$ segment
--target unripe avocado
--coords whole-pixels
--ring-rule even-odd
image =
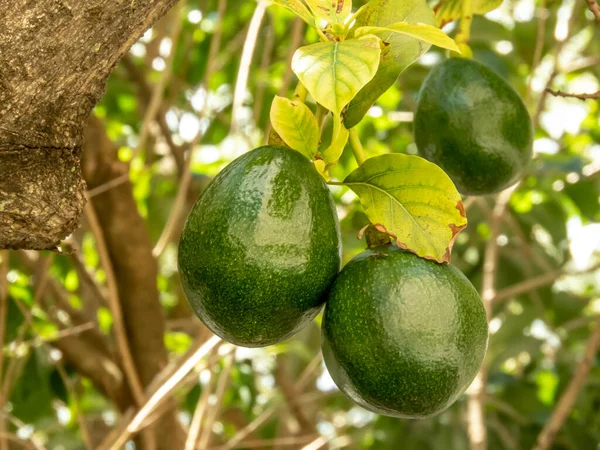
[[[421,155],[438,165],[447,172],[460,192],[467,195],[482,195],[498,192],[517,182],[522,177],[531,158],[533,134],[531,119],[519,94],[501,77],[485,66],[471,59],[461,58],[450,58],[433,68],[422,84],[415,114],[414,127],[416,144]]]
[[[193,309],[206,326],[223,339],[240,346],[261,347],[277,343],[293,335],[316,316],[324,301],[324,293],[339,271],[341,250],[339,225],[334,204],[327,186],[310,161],[298,152],[284,147],[265,146],[253,150],[236,159],[217,175],[191,210],[180,239],[178,261],[183,288]]]
[[[393,245],[387,244],[365,250],[349,262],[338,275],[330,290],[322,323],[322,348],[325,363],[335,383],[351,400],[369,410],[384,415],[405,418],[424,418],[436,415],[451,405],[465,390],[473,380],[481,365],[487,348],[488,328],[484,307],[476,290],[462,272],[453,266],[422,259]]]

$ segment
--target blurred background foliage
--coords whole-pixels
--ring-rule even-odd
[[[582,0],[505,0],[499,8],[473,21],[471,44],[475,57],[506,77],[524,98],[535,122],[534,162],[502,210],[494,197],[467,198],[469,225],[456,242],[452,260],[479,289],[483,283],[486,252],[493,251],[490,331],[486,389],[482,398],[489,449],[530,449],[574,375],[600,314],[600,177],[600,102],[550,96],[545,88],[581,93],[600,91],[600,26]],[[92,204],[119,190],[115,203],[130,195],[138,208],[97,210],[101,234],[126,213],[141,217],[155,247],[157,303],[137,309],[137,337],[129,343],[137,365],[145,330],[160,330],[166,356],[160,361],[176,361],[211,335],[190,311],[179,285],[176,263],[177,240],[182,219],[210,179],[230,160],[266,141],[270,103],[275,94],[290,95],[296,83],[288,65],[296,47],[316,41],[316,34],[282,8],[259,8],[254,0],[184,0],[142,37],[116,67],[92,121],[106,136],[90,133],[85,152],[92,156],[94,146],[109,145],[116,156],[107,167],[124,167],[124,176],[87,183]],[[110,393],[113,380],[102,385],[103,370],[123,372],[118,356],[111,285],[94,222],[89,217],[68,242],[73,254],[2,252],[4,326],[2,399],[5,403],[0,436],[4,448],[95,449],[133,403],[128,394]],[[236,448],[469,449],[467,395],[438,417],[415,422],[374,415],[356,406],[338,392],[320,360],[319,318],[293,339],[267,349],[247,349],[221,344],[174,388],[175,416],[185,434],[199,408],[204,408],[196,448]],[[430,68],[448,55],[432,48],[374,105],[358,128],[368,157],[387,152],[416,153],[411,122],[419,87]],[[590,373],[550,448],[557,450],[600,449],[600,361],[593,352]],[[364,248],[356,233],[368,222],[353,192],[337,186],[332,188],[342,226],[345,262]],[[125,269],[120,264],[120,250],[131,241],[126,222],[119,233],[123,240],[106,240],[122,302],[139,302],[146,292],[132,292],[124,299],[125,285],[154,260],[133,258]],[[89,370],[73,350],[85,340],[108,354],[112,363]],[[356,166],[348,148],[332,174],[339,180]],[[89,180],[95,180],[103,165],[86,160]],[[166,318],[162,322],[143,315],[153,305]],[[147,448],[142,439],[126,443],[127,448]],[[453,35],[457,24],[451,23],[444,29]],[[144,386],[156,374],[141,376]],[[182,188],[181,205],[175,200]]]

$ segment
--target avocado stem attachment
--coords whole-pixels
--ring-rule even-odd
[[[383,225],[379,224],[369,224],[361,229],[358,234],[358,238],[361,239],[364,233],[366,238],[367,246],[369,248],[392,244],[392,237],[387,231]]]

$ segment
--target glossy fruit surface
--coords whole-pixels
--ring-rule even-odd
[[[331,288],[326,305],[322,325],[322,344],[324,360],[333,379],[341,390],[356,403],[376,413],[403,418],[423,418],[435,415],[447,408],[463,393],[478,372],[487,348],[488,329],[485,311],[477,292],[465,276],[455,267],[422,259],[395,246],[388,244],[366,250],[350,261],[341,271]]]
[[[450,58],[433,68],[422,85],[415,114],[414,128],[416,144],[422,156],[437,164],[446,171],[461,193],[468,195],[482,195],[501,191],[518,181],[522,177],[531,158],[533,134],[531,119],[520,96],[504,79],[482,64],[467,58]]]
[[[310,161],[296,151],[276,146],[264,146],[249,152],[235,160],[216,176],[189,214],[179,244],[179,269],[183,287],[193,309],[203,322],[216,334],[234,344],[250,347],[266,346],[279,342],[293,335],[316,316],[324,300],[323,294],[339,270],[341,249],[338,222],[333,201],[327,186]]]

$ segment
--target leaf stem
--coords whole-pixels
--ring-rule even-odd
[[[470,31],[472,22],[473,14],[473,0],[462,0],[462,6],[460,24],[460,28],[459,32],[456,37],[455,40],[459,46],[463,47],[467,45],[469,41],[470,37]]]
[[[355,128],[351,128],[349,131],[349,137],[350,143],[354,157],[359,166],[363,164],[366,158],[365,157],[364,150],[357,132]]]

